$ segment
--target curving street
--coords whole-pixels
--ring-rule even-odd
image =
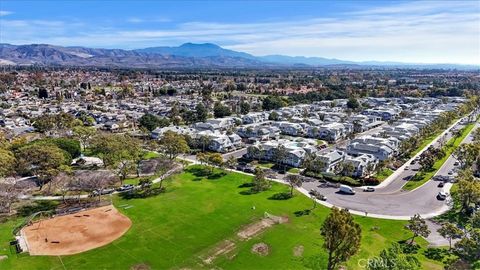
[[[319,202],[328,206],[335,206],[352,210],[358,214],[365,214],[366,211],[368,216],[375,216],[392,219],[408,219],[412,216],[417,213],[426,218],[432,217],[440,214],[448,210],[449,199],[443,201],[437,200],[436,196],[442,189],[448,193],[452,184],[447,182],[443,188],[438,187],[439,181],[429,180],[423,185],[411,191],[405,191],[401,189],[410,177],[414,175],[416,171],[412,170],[418,168],[419,164],[410,165],[411,159],[383,183],[376,188],[375,192],[363,192],[363,188],[353,188],[357,191],[355,195],[348,195],[338,192],[338,188],[326,183],[321,183],[318,181],[304,183],[301,189],[302,193],[308,193],[309,190],[314,189],[327,197],[327,202]],[[451,155],[438,171],[436,175],[449,176],[448,173],[454,169],[455,158]],[[471,134],[475,129],[479,127],[478,121],[472,130],[462,142],[463,143],[471,142],[472,138]],[[451,137],[451,133],[447,132],[447,140]],[[438,137],[432,144],[438,144]],[[424,151],[428,146],[418,154],[413,159]],[[407,165],[410,169],[404,169]]]

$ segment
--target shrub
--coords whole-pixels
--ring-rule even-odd
[[[301,210],[294,212],[295,216],[300,217],[305,215],[309,215],[311,211],[310,209],[304,209],[306,210]]]
[[[424,254],[427,258],[438,261],[442,261],[447,254],[448,256],[448,251],[444,249],[438,248],[428,248],[428,249],[424,251]]]
[[[277,193],[273,195],[270,197],[268,198],[271,200],[286,200],[292,198],[292,195],[288,192],[280,192],[282,193]]]

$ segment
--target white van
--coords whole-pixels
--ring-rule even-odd
[[[349,194],[353,194],[351,195],[355,194],[355,192],[350,186],[344,185],[340,185],[340,189],[339,191],[343,193]]]

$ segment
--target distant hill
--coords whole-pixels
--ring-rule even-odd
[[[258,60],[256,57],[247,53],[239,52],[222,48],[220,46],[210,43],[197,44],[191,43],[185,43],[180,46],[176,47],[152,47],[141,49],[134,50],[137,52],[155,54],[172,55],[188,57],[233,57],[235,58],[240,57],[242,58]]]
[[[364,62],[358,62],[318,57],[288,56],[280,55],[254,56],[250,54],[226,49],[211,43],[196,44],[192,43],[186,43],[177,47],[152,47],[133,50],[92,48],[82,47],[65,47],[46,44],[14,45],[2,43],[0,47],[0,65],[34,65],[57,66],[83,66],[106,67],[137,68],[276,68],[280,67],[303,68],[326,66],[363,67],[368,66],[391,68],[422,68],[455,69],[479,69],[479,66],[444,64],[416,64],[392,62],[380,62],[376,61]]]
[[[293,56],[275,55],[269,55],[260,57],[258,57],[267,62],[283,64],[301,64],[313,66],[336,65],[343,65],[358,64],[351,61],[347,61],[335,59],[331,59],[319,57],[311,57],[297,56],[291,57]]]

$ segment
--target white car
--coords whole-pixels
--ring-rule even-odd
[[[366,187],[362,190],[365,192],[374,192],[375,190],[375,188],[373,187]]]
[[[445,200],[447,197],[448,196],[446,192],[442,191],[440,191],[437,195],[437,199],[440,200]]]

